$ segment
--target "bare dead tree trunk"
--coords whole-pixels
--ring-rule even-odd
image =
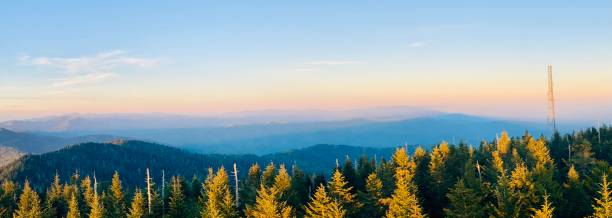
[[[239,204],[239,182],[238,177],[237,164],[235,163],[234,162],[233,167],[234,171],[233,171],[235,183],[235,203],[237,207]]]
[[[146,181],[147,189],[148,207],[148,213],[151,214],[152,212],[152,199],[151,184],[151,180],[149,168],[147,168],[146,171]]]
[[[165,215],[165,172],[166,171],[162,170],[162,185],[161,196],[162,200],[161,198],[162,208],[162,215]]]
[[[94,171],[93,179],[94,177],[94,189],[93,187],[94,191],[94,193],[97,197],[97,181],[96,176]]]

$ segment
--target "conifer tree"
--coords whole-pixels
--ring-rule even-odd
[[[291,179],[286,169],[284,164],[280,164],[278,172],[274,179],[273,188],[276,189],[278,194],[281,199],[286,199],[287,192],[289,191],[291,184]]]
[[[478,195],[475,191],[471,189],[466,187],[463,179],[460,179],[450,191],[447,195],[449,202],[449,208],[445,208],[444,211],[446,217],[465,218],[484,217],[484,210],[482,210],[482,197]]]
[[[257,193],[261,183],[261,176],[262,176],[260,167],[256,162],[249,168],[247,177],[242,183],[242,188],[240,189],[241,203],[242,204],[238,206],[250,205],[254,204]]]
[[[77,198],[75,193],[73,193],[70,201],[69,202],[69,206],[66,218],[80,218],[81,216],[78,204]]]
[[[513,214],[529,214],[529,208],[534,208],[537,202],[535,187],[531,174],[527,168],[525,164],[520,164],[511,172],[511,177],[509,182],[509,186],[511,193],[512,198],[510,198],[513,202]]]
[[[185,207],[185,201],[184,197],[183,190],[180,178],[176,176],[173,176],[171,180],[171,189],[170,198],[168,206],[169,210],[168,211],[168,215],[171,217],[184,217],[186,216]]]
[[[384,159],[382,159],[379,165],[376,169],[377,177],[381,180],[383,188],[382,191],[384,197],[390,197],[394,190],[395,186],[395,177],[394,179],[395,171],[395,167],[392,162],[389,162]]]
[[[530,138],[526,146],[529,152],[528,155],[528,164],[532,167],[536,169],[541,169],[553,164],[552,158],[551,158],[549,149],[546,145],[545,139],[535,140],[532,138]]]
[[[355,186],[354,186],[357,191],[365,191],[365,187],[367,178],[369,175],[375,171],[376,164],[373,159],[371,161],[366,155],[362,155],[359,160],[357,166],[356,182]]]
[[[419,201],[415,192],[416,190],[412,181],[414,174],[415,163],[409,160],[404,149],[402,148],[396,150],[393,156],[393,159],[397,166],[395,173],[395,189],[391,198],[386,201],[389,208],[385,216],[389,218],[400,217],[424,217],[421,206],[419,205]]]
[[[430,157],[429,167],[430,181],[428,187],[430,187],[429,193],[427,193],[426,198],[429,202],[428,206],[428,210],[432,216],[438,217],[442,215],[442,207],[446,204],[446,200],[445,196],[447,187],[445,186],[445,182],[446,162],[448,158],[450,150],[449,151],[448,143],[444,142],[438,146],[433,148]]]
[[[563,192],[564,202],[563,206],[558,208],[559,213],[558,213],[560,217],[584,217],[592,213],[591,208],[591,200],[589,196],[586,192],[584,185],[584,181],[582,181],[579,174],[575,169],[574,165],[571,165],[568,171],[567,176],[567,181],[563,185]]]
[[[15,183],[9,180],[4,180],[2,183],[0,191],[0,217],[4,218],[5,217],[12,217],[14,211],[16,206],[17,192]]]
[[[515,166],[519,165],[520,164],[524,164],[525,162],[519,153],[517,148],[515,147],[516,148],[512,148],[511,157],[511,163]]]
[[[287,203],[293,208],[295,208],[295,212],[298,217],[304,215],[304,205],[306,205],[311,195],[311,192],[314,192],[312,182],[309,175],[307,175],[302,171],[295,165],[292,166],[291,183],[289,192],[287,195]]]
[[[91,185],[91,180],[89,176],[87,176],[82,180],[81,181],[81,188],[83,196],[83,200],[85,201],[86,205],[86,206],[91,207],[91,202],[92,204],[94,192]]]
[[[582,175],[587,175],[590,171],[592,166],[595,162],[592,151],[591,144],[588,140],[585,140],[582,136],[578,136],[573,140],[575,140],[571,146],[571,156],[570,163],[575,165],[577,171]]]
[[[600,184],[599,197],[595,199],[595,203],[593,206],[594,212],[592,216],[592,217],[597,218],[608,218],[612,217],[612,197],[611,192],[607,178],[607,176],[605,173],[602,177],[602,181]]]
[[[204,191],[203,194],[203,199],[206,199],[200,214],[202,218],[229,217],[237,217],[237,212],[235,206],[232,199],[231,192],[229,185],[229,177],[227,173],[223,167],[220,167],[216,174],[213,173],[212,169],[209,169],[209,174],[203,186]]]
[[[548,195],[545,195],[544,197],[544,201],[540,209],[532,209],[534,212],[534,214],[530,217],[535,218],[552,218],[554,209],[548,199]]]
[[[339,204],[337,200],[334,200],[329,197],[328,196],[323,185],[320,185],[317,189],[314,195],[311,200],[307,205],[306,210],[306,217],[317,218],[340,218],[345,217],[345,212],[341,205]]]
[[[352,160],[350,159],[348,155],[347,155],[345,159],[344,163],[341,169],[341,172],[347,182],[349,186],[353,187],[355,193],[356,191],[358,182],[357,181],[357,175],[355,167]]]
[[[33,190],[31,188],[28,180],[26,180],[21,194],[19,198],[19,202],[13,216],[15,218],[38,218],[42,217],[42,214],[40,204],[40,200],[37,193]]]
[[[247,207],[247,217],[260,218],[287,218],[293,216],[292,208],[285,203],[278,200],[278,194],[276,188],[267,188],[262,185],[259,190],[255,205],[252,207]]]
[[[542,138],[537,141],[530,137],[527,143],[527,165],[533,167],[532,174],[535,184],[536,194],[540,196],[547,195],[554,201],[557,202],[562,199],[560,187],[559,183],[555,179],[555,167],[548,148],[546,142],[545,138]]]
[[[502,158],[501,157],[500,152],[496,151],[494,151],[491,153],[492,157],[492,164],[491,162],[492,167],[499,177],[506,177],[506,171],[504,167],[504,163]]]
[[[270,162],[272,163],[268,164],[262,174],[261,182],[264,186],[268,188],[271,187],[274,183],[274,179],[276,176],[276,169],[274,163]]]
[[[491,203],[490,208],[492,215],[496,217],[509,217],[513,215],[515,211],[514,209],[513,194],[510,189],[509,184],[509,178],[508,178],[502,157],[500,156],[500,152],[496,150],[491,152],[491,161],[490,165],[496,177],[496,183],[493,187],[492,193],[494,201]]]
[[[104,213],[104,210],[103,205],[100,201],[100,200],[99,196],[95,193],[94,194],[91,203],[88,218],[102,218]]]
[[[45,202],[45,207],[43,213],[45,217],[55,217],[59,218],[64,217],[67,212],[68,208],[68,202],[66,199],[70,200],[69,198],[65,198],[64,195],[69,193],[63,191],[64,189],[61,184],[59,175],[56,171],[53,182],[50,188],[48,189]],[[65,190],[69,192],[69,188]]]
[[[431,178],[429,172],[430,156],[423,148],[418,146],[415,151],[412,159],[415,164],[414,183],[417,187],[417,193],[418,197],[422,197],[425,201],[423,203],[424,208],[430,208],[430,202],[426,201],[433,191],[431,187],[430,188]],[[383,187],[384,190],[384,184]]]
[[[145,217],[146,212],[147,213],[146,209],[146,205],[144,196],[140,189],[137,188],[134,193],[134,198],[133,196],[131,206],[127,215],[128,218],[140,218]]]
[[[117,218],[126,216],[126,209],[124,200],[124,196],[121,182],[119,174],[116,170],[112,178],[110,190],[110,194],[103,195],[103,199],[105,211],[106,216],[111,217],[115,217]]]
[[[382,190],[382,183],[378,177],[376,173],[371,173],[367,178],[365,188],[365,192],[359,192],[358,196],[363,205],[361,212],[359,214],[363,217],[380,217],[384,215],[384,207],[381,201],[383,199]]]
[[[491,165],[494,171],[497,176],[495,185],[492,191],[492,195],[494,196],[494,200],[491,205],[492,215],[495,217],[510,217],[514,210],[513,203],[511,200],[512,193],[510,191],[509,185],[509,181],[504,167],[504,163],[500,156],[498,151],[494,151],[490,154],[492,155]]]
[[[420,146],[418,146],[415,150],[413,156],[416,159],[422,158],[426,156],[427,154],[427,152]]]
[[[352,192],[353,187],[350,187],[341,172],[337,168],[331,178],[331,181],[327,184],[328,186],[329,196],[334,200],[339,202],[344,209],[346,210],[347,216],[352,216],[357,213],[359,208],[362,207],[360,203],[356,201],[355,195]]]
[[[444,172],[445,162],[448,157],[449,153],[449,150],[448,145],[445,141],[438,146],[433,148],[432,152],[431,153],[431,158],[429,164],[429,170],[432,177],[435,185],[438,185],[442,183],[444,178]]]
[[[506,131],[503,131],[501,135],[501,136],[497,142],[496,146],[497,146],[496,150],[498,151],[501,156],[503,156],[508,153],[510,148],[511,140]]]
[[[63,187],[63,192],[62,190],[63,195],[62,196],[65,202],[69,203],[71,199],[73,194],[78,196],[79,194],[78,186],[75,184],[76,180],[74,179],[72,179],[70,184],[65,183]]]

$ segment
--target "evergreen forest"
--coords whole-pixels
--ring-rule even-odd
[[[0,193],[0,217],[30,218],[45,217],[89,218],[192,217],[252,217],[256,218],[293,217],[532,217],[612,217],[612,199],[610,182],[612,170],[612,127],[591,128],[568,134],[555,134],[551,137],[531,135],[527,133],[520,137],[511,137],[504,131],[492,141],[483,141],[478,145],[441,143],[427,148],[402,146],[395,148],[390,156],[336,156],[336,165],[323,173],[304,170],[294,160],[268,161],[251,156],[249,160],[236,160],[244,157],[216,157],[220,160],[206,166],[198,166],[197,157],[175,158],[171,162],[182,162],[183,167],[200,168],[202,173],[188,175],[179,169],[159,169],[159,165],[149,164],[146,169],[130,172],[119,169],[108,169],[111,165],[90,166],[87,171],[81,169],[89,163],[43,169],[54,178],[44,182],[46,176],[35,175],[30,169],[37,166],[22,162],[4,168]],[[126,182],[125,178],[142,181],[138,182]],[[69,179],[59,175],[70,173]],[[129,154],[119,158],[131,159]],[[38,164],[44,163],[46,159],[39,159]],[[318,162],[323,160],[313,159],[307,161]],[[95,171],[114,172],[101,174]]]

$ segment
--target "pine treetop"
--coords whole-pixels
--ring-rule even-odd
[[[501,136],[497,142],[496,147],[496,149],[502,156],[509,152],[511,141],[511,140],[507,132],[505,131],[504,130],[501,134]]]
[[[593,205],[594,213],[592,216],[596,218],[608,218],[612,217],[612,197],[609,183],[606,175],[605,173],[602,177],[602,181],[600,184],[599,197],[595,199],[595,204]]]
[[[530,217],[535,218],[552,218],[553,216],[554,206],[553,208],[551,202],[549,202],[549,196],[547,195],[544,196],[544,201],[540,209],[532,209],[534,212],[534,214]]]
[[[24,184],[23,190],[19,198],[19,203],[18,201],[17,209],[14,214],[14,218],[40,218],[42,215],[40,204],[40,200],[38,194],[33,190],[31,188],[28,180],[26,180]]]
[[[311,199],[309,203],[307,203],[306,210],[306,217],[319,218],[340,218],[345,216],[346,212],[338,202],[338,201],[330,198],[327,194],[323,185],[320,185],[317,189],[314,195]]]
[[[79,209],[77,198],[75,193],[73,193],[70,201],[69,202],[69,208],[66,218],[80,218],[81,215]]]
[[[146,213],[145,210],[146,205],[144,196],[141,190],[142,189],[137,188],[134,193],[134,198],[133,196],[132,201],[130,209],[129,209],[127,217],[130,218],[140,218],[144,217]]]
[[[285,203],[278,200],[278,194],[276,189],[272,188],[267,188],[262,185],[259,190],[256,200],[256,204],[254,206],[247,209],[247,217],[260,218],[288,218],[293,216],[292,208]]]

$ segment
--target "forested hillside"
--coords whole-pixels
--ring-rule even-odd
[[[566,135],[555,134],[551,139],[526,135],[512,139],[504,132],[493,142],[483,142],[477,146],[462,144],[454,145],[443,142],[429,150],[418,148],[408,152],[404,147],[397,148],[390,159],[363,156],[356,161],[350,157],[329,168],[329,177],[301,170],[299,164],[262,162],[252,164],[248,170],[242,168],[248,161],[238,163],[240,173],[237,191],[232,173],[232,162],[220,157],[207,163],[196,161],[207,156],[184,156],[173,158],[163,146],[159,148],[160,154],[146,153],[153,160],[168,155],[176,166],[184,165],[185,169],[203,169],[194,176],[185,173],[179,169],[166,169],[165,179],[161,180],[154,161],[137,158],[136,153],[96,153],[85,155],[85,159],[99,155],[111,155],[109,163],[114,159],[130,159],[135,162],[147,161],[154,173],[152,179],[146,178],[146,167],[139,171],[119,170],[108,183],[110,176],[84,170],[74,173],[74,168],[96,170],[95,166],[106,163],[78,163],[58,169],[58,173],[70,170],[71,179],[48,179],[46,188],[33,188],[28,180],[35,181],[35,174],[14,180],[4,179],[0,195],[1,214],[5,217],[154,217],[426,217],[612,217],[612,208],[609,181],[612,169],[609,165],[612,157],[612,128],[604,127],[599,129],[594,128]],[[13,167],[13,172],[26,171],[30,165],[23,161]],[[125,181],[139,178],[144,182],[136,187],[126,185]],[[118,143],[113,148],[131,147],[138,151],[138,144]],[[313,156],[312,162],[328,162],[320,156]],[[68,162],[75,157],[63,156]],[[50,175],[57,173],[47,168]],[[247,156],[257,160],[258,156]],[[80,144],[79,149],[88,147]]]
[[[20,181],[27,178],[36,189],[44,190],[42,185],[53,179],[57,171],[61,178],[69,178],[71,174],[78,172],[82,174],[95,174],[103,181],[109,181],[115,171],[121,172],[126,183],[131,186],[140,185],[145,181],[141,178],[148,166],[154,175],[160,176],[163,169],[168,175],[201,176],[206,175],[208,166],[216,168],[222,165],[230,166],[236,160],[240,166],[245,168],[256,161],[260,161],[259,157],[251,155],[234,156],[228,155],[201,155],[162,145],[139,141],[117,141],[112,143],[85,143],[67,147],[58,151],[37,155],[28,155],[19,160],[8,165],[0,170],[0,178],[8,178]]]
[[[384,157],[390,157],[394,150],[393,148],[372,148],[336,145],[317,145],[306,148],[261,156],[249,155],[221,155],[209,154],[203,155],[163,145],[140,141],[130,140],[126,141],[116,141],[112,143],[86,143],[70,146],[58,151],[37,155],[28,155],[15,162],[9,163],[7,167],[0,168],[0,179],[9,179],[21,182],[27,178],[35,189],[44,190],[50,180],[52,180],[57,172],[61,179],[68,179],[77,171],[81,174],[95,174],[103,181],[109,181],[115,171],[119,172],[123,178],[124,186],[132,187],[145,185],[141,176],[148,167],[158,181],[163,169],[167,175],[180,175],[186,177],[196,176],[201,177],[207,174],[207,167],[217,168],[222,165],[229,166],[236,162],[241,176],[246,175],[248,167],[254,163],[265,164],[272,162],[279,164],[296,164],[308,172],[329,174],[328,169],[334,166],[336,158],[342,160],[347,157],[358,157],[365,155]]]

